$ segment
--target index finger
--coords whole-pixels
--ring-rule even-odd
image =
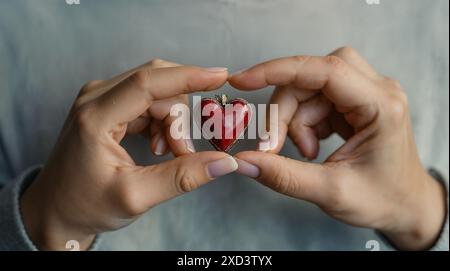
[[[203,68],[191,66],[178,66],[179,67],[156,68],[158,69],[146,68],[137,71],[95,100],[95,114],[101,117],[103,122],[112,125],[129,122],[135,119],[145,112],[150,107],[154,101],[169,98],[177,95],[190,93],[198,91],[206,91],[216,89],[220,87],[226,82],[228,74],[226,68]]]
[[[244,71],[232,75],[228,82],[234,87],[243,90],[253,90],[263,88],[270,85],[282,86],[287,85],[293,85],[299,89],[320,90],[334,103],[339,106],[346,107],[355,107],[369,104],[374,102],[374,97],[376,94],[373,82],[366,76],[349,65],[340,58],[332,55],[323,57],[303,56],[296,56],[276,59],[256,65]]]

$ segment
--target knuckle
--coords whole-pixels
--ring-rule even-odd
[[[384,81],[387,85],[386,98],[386,106],[387,116],[392,120],[394,125],[402,124],[408,115],[408,98],[406,94],[402,89],[400,82],[398,80],[388,77],[384,77]]]
[[[198,184],[195,179],[191,175],[189,170],[188,170],[184,167],[178,167],[175,174],[175,182],[177,189],[177,191],[181,194],[187,193],[192,191],[198,188]]]
[[[164,60],[157,58],[152,59],[149,63],[150,65],[151,66],[158,66],[164,64],[165,62]]]
[[[344,59],[348,58],[349,57],[353,57],[358,52],[355,49],[350,46],[345,46],[341,47],[335,51],[335,55],[342,57]]]
[[[279,171],[278,171],[274,173],[273,184],[273,188],[274,190],[284,194],[285,193],[286,193],[288,189],[287,190],[288,185],[287,184],[290,180],[287,178],[285,174]]]
[[[299,63],[302,64],[307,62],[311,58],[310,56],[302,55],[297,55],[293,57],[293,59],[294,61]]]
[[[274,173],[272,180],[273,182],[273,189],[283,194],[286,194],[291,193],[296,190],[296,189],[293,184],[294,184],[294,178],[289,170],[281,170],[281,168],[278,168]]]
[[[78,96],[74,102],[73,107],[75,109],[77,109],[83,106],[87,101],[87,100],[80,96],[79,98]]]
[[[96,89],[103,81],[101,80],[93,80],[85,83],[82,87],[80,91],[80,95],[82,95],[92,91]]]
[[[397,80],[393,78],[387,77],[385,77],[385,80],[391,88],[397,91],[403,90],[402,89],[401,83]]]
[[[140,89],[145,89],[149,87],[151,73],[151,69],[147,69],[143,68],[145,69],[141,69],[132,74],[128,79],[131,83],[133,85]]]
[[[345,70],[346,64],[340,57],[334,55],[330,55],[325,57],[325,63],[331,67],[332,71],[341,71]]]
[[[388,100],[389,114],[396,124],[403,122],[406,117],[407,117],[408,113],[408,100],[406,94],[403,92],[397,92],[390,94]]]
[[[404,109],[407,109],[408,107],[408,98],[405,92],[401,91],[402,92],[397,92],[395,96],[396,97],[395,99],[398,104]]]
[[[93,120],[92,122],[94,107],[90,104],[86,104],[81,106],[77,109],[75,113],[75,117],[74,117],[76,125],[80,131],[84,132],[88,131],[86,132],[92,131],[93,127]]]

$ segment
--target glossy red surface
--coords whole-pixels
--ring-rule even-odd
[[[216,149],[220,151],[228,152],[237,141],[240,136],[244,134],[252,115],[251,107],[247,104],[249,103],[243,99],[236,99],[232,100],[225,105],[224,105],[218,100],[210,98],[204,98],[201,102],[201,111],[210,114],[201,117],[201,122],[203,129],[208,129],[203,124],[208,120],[215,118],[221,118],[222,127],[221,132],[221,138],[217,138],[214,136],[209,140]],[[214,124],[210,127],[211,132],[215,131]],[[221,120],[211,120],[219,122]]]

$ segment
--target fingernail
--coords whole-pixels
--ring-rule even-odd
[[[258,145],[257,150],[262,152],[266,152],[271,150],[272,149],[270,137],[271,136],[267,135],[267,138],[258,142]]]
[[[271,150],[270,141],[262,141],[258,142],[258,145],[257,150],[261,152],[266,152]]]
[[[213,73],[217,73],[224,72],[228,70],[228,68],[224,67],[208,67],[210,68],[205,68],[206,71]]]
[[[237,173],[253,178],[257,178],[260,174],[260,169],[254,165],[246,161],[242,160],[236,158],[236,159],[238,166]]]
[[[277,139],[272,139],[269,133],[267,133],[263,136],[262,137],[263,139],[258,142],[257,150],[263,152],[267,152],[272,150],[275,149],[275,144],[273,144],[274,142],[272,141]]]
[[[186,148],[189,152],[194,153],[196,152],[195,149],[194,145],[191,139],[187,139],[185,140]]]
[[[167,145],[165,140],[164,137],[160,137],[157,141],[157,145],[156,143],[154,154],[159,156],[163,155]]]
[[[209,176],[212,178],[216,178],[230,173],[235,171],[238,169],[238,165],[236,161],[233,157],[229,156],[229,157],[225,158],[209,163],[207,167]]]

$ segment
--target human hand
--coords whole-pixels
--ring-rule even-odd
[[[50,158],[36,179],[24,193],[21,199],[21,207],[27,232],[40,249],[51,250],[64,250],[67,240],[78,240],[81,249],[87,249],[97,233],[116,229],[126,226],[152,207],[162,202],[194,189],[217,177],[231,172],[237,169],[237,164],[231,156],[218,152],[208,152],[194,153],[192,141],[183,139],[177,140],[170,136],[170,125],[175,119],[169,115],[171,106],[178,103],[189,103],[186,93],[217,89],[226,82],[228,74],[225,68],[204,68],[180,65],[160,60],[156,60],[107,81],[94,81],[85,85],[74,103]],[[136,165],[125,149],[119,144],[126,134],[142,133],[150,137],[152,151],[159,156],[170,151],[179,158],[160,164],[145,166]]]
[[[412,132],[406,96],[399,83],[394,80],[380,75],[352,48],[342,48],[325,57],[300,56],[277,59],[260,64],[232,76],[229,81],[233,87],[243,90],[255,90],[271,85],[277,86],[269,103],[279,104],[278,121],[278,139],[270,144],[261,144],[263,152],[243,152],[236,155],[239,166],[238,172],[254,178],[278,192],[315,203],[330,216],[352,225],[377,229],[385,235],[400,249],[415,250],[429,248],[439,235],[445,216],[445,189],[429,176],[419,160]],[[319,140],[327,137],[333,133],[338,133],[346,142],[329,156],[322,165],[297,161],[277,155],[288,135],[304,156],[310,159],[316,158],[319,148]]]

